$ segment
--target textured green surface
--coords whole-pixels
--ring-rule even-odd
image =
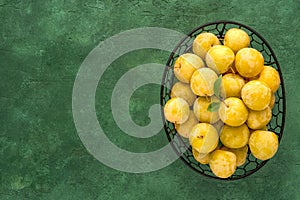
[[[300,82],[299,41],[300,2],[295,0],[287,1],[240,1],[236,0],[210,1],[193,1],[156,0],[144,2],[136,0],[117,0],[109,1],[89,0],[85,1],[73,0],[68,1],[54,0],[38,1],[0,0],[0,82],[0,199],[168,199],[299,199],[300,171],[299,129],[300,125],[300,97],[299,88]],[[101,164],[86,151],[77,134],[73,120],[71,107],[73,82],[80,65],[89,52],[101,41],[117,33],[133,28],[152,26],[165,27],[186,33],[195,27],[207,22],[221,19],[232,20],[247,24],[256,30],[268,40],[276,54],[281,65],[285,80],[287,104],[286,128],[278,153],[269,163],[256,173],[242,180],[231,182],[211,180],[197,174],[184,165],[180,160],[161,170],[145,174],[130,174],[117,171]],[[98,119],[112,141],[120,147],[137,152],[146,152],[159,148],[167,142],[163,133],[150,139],[134,139],[122,133],[113,121],[110,109],[110,96],[114,85],[121,75],[136,65],[153,62],[165,63],[168,53],[152,50],[140,50],[125,55],[112,64],[105,74],[102,81],[103,85],[97,91],[97,109],[102,109],[98,114]],[[151,105],[159,101],[159,86],[150,85],[141,88],[134,94],[130,107],[132,116],[137,124],[145,125],[150,122],[146,114]]]

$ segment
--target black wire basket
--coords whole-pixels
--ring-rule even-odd
[[[249,150],[245,164],[237,168],[235,172],[231,177],[224,179],[215,176],[208,165],[201,164],[195,160],[192,153],[192,149],[187,139],[180,137],[175,128],[174,124],[165,119],[163,111],[163,107],[170,98],[171,91],[174,81],[173,67],[176,60],[179,56],[185,53],[191,52],[193,40],[202,32],[209,32],[213,33],[222,41],[227,30],[231,28],[239,28],[247,32],[251,39],[250,46],[261,52],[265,61],[265,65],[271,66],[279,72],[281,81],[280,87],[275,94],[276,99],[274,107],[272,111],[272,118],[268,126],[268,130],[272,131],[277,135],[280,143],[283,134],[285,121],[286,101],[285,97],[284,82],[280,66],[272,49],[268,43],[258,32],[247,26],[236,22],[228,21],[219,21],[205,24],[193,30],[184,38],[179,42],[170,55],[165,68],[162,80],[161,93],[161,105],[162,117],[166,134],[169,141],[174,150],[184,163],[200,174],[211,178],[225,180],[234,180],[243,178],[257,171],[266,164],[269,160],[263,161],[255,158]]]

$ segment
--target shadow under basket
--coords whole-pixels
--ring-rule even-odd
[[[192,44],[197,35],[203,32],[209,32],[214,34],[222,41],[227,30],[231,28],[239,28],[247,32],[250,38],[250,47],[254,48],[261,52],[265,61],[265,65],[271,66],[279,72],[281,83],[279,88],[275,94],[276,98],[274,107],[272,111],[272,119],[268,125],[268,129],[277,135],[280,143],[283,133],[285,121],[286,101],[285,97],[284,82],[281,71],[280,66],[274,53],[267,41],[257,32],[248,26],[236,22],[228,21],[219,21],[205,24],[193,30],[184,38],[179,42],[170,55],[165,67],[162,80],[161,93],[161,109],[165,132],[170,143],[177,155],[180,156],[181,160],[193,170],[204,176],[216,179],[225,180],[238,180],[256,172],[268,162],[268,160],[264,161],[255,158],[249,151],[245,163],[237,168],[235,172],[231,177],[224,179],[215,176],[208,165],[201,164],[195,160],[192,153],[192,149],[187,139],[180,137],[175,128],[174,124],[166,120],[163,112],[163,108],[167,101],[170,99],[171,91],[174,81],[173,67],[176,60],[179,56],[185,53],[191,52]]]

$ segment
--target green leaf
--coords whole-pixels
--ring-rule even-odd
[[[220,97],[220,91],[222,79],[222,75],[220,75],[214,83],[214,94],[218,97]]]
[[[210,103],[209,107],[208,105],[207,111],[211,112],[215,112],[218,111],[219,107],[220,109],[220,102],[213,102],[211,103]]]

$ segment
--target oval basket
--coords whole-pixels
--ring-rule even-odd
[[[179,136],[176,131],[173,123],[167,121],[164,116],[163,107],[170,98],[171,88],[172,88],[174,81],[173,67],[176,60],[182,53],[192,52],[191,49],[193,41],[197,35],[203,32],[209,32],[213,33],[222,41],[227,30],[231,28],[239,28],[247,32],[251,40],[250,46],[261,52],[265,60],[265,65],[271,66],[279,72],[281,81],[280,87],[275,94],[276,98],[274,107],[272,111],[272,118],[267,128],[278,135],[279,143],[283,134],[285,121],[286,101],[285,97],[284,82],[279,64],[275,55],[272,49],[266,40],[257,32],[248,26],[232,21],[219,21],[205,24],[193,30],[184,38],[179,42],[170,55],[165,67],[162,80],[161,93],[161,109],[165,132],[170,143],[174,150],[184,163],[200,174],[207,177],[224,180],[234,180],[243,178],[257,171],[266,164],[269,160],[263,161],[256,159],[249,151],[247,156],[246,163],[236,169],[235,173],[231,177],[224,179],[218,178],[213,174],[208,165],[201,164],[194,159],[191,147],[188,140]]]

